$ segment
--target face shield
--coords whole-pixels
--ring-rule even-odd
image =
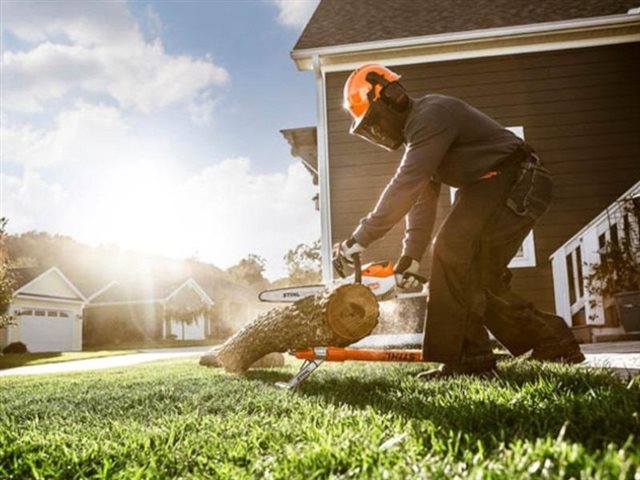
[[[370,99],[369,107],[363,115],[353,121],[349,132],[390,151],[397,150],[404,142],[404,128],[409,109],[409,99],[404,90],[397,82],[390,83],[386,81],[377,100]]]

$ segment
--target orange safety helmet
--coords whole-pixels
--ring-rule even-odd
[[[367,79],[367,75],[372,72],[376,73],[389,82],[397,82],[402,76],[381,65],[377,64],[368,64],[360,67],[351,73],[346,82],[344,88],[344,107],[350,112],[354,119],[362,117],[368,110],[370,106],[369,92],[374,89],[373,96],[374,101],[378,101],[383,86],[379,84],[374,85]]]
[[[344,87],[344,105],[353,117],[350,133],[359,136],[368,141],[388,150],[397,150],[404,142],[404,128],[408,114],[411,101],[406,91],[398,81],[401,76],[381,65],[375,64],[369,64],[356,69],[348,78]]]

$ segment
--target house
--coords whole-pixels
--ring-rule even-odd
[[[86,346],[94,346],[110,343],[120,343],[129,341],[170,339],[185,340],[202,340],[215,333],[216,326],[212,312],[215,303],[193,278],[178,280],[162,281],[153,277],[145,279],[138,278],[127,282],[112,282],[93,295],[85,309],[84,342]]]
[[[0,331],[0,348],[15,342],[25,343],[29,352],[78,351],[82,349],[83,307],[87,300],[85,296],[58,267],[48,268],[18,268],[9,270],[15,281],[14,298],[8,312],[16,317],[16,324]]]
[[[342,89],[348,74],[359,65],[372,62],[384,64],[402,75],[402,82],[414,97],[434,92],[459,97],[492,116],[531,143],[555,177],[555,202],[537,226],[512,265],[515,287],[541,308],[561,314],[570,325],[620,329],[602,315],[585,315],[578,303],[570,309],[556,303],[558,298],[569,298],[568,276],[552,268],[549,257],[586,227],[640,179],[640,0],[547,0],[539,2],[520,0],[480,0],[473,2],[451,2],[444,0],[390,0],[382,4],[371,0],[322,0],[290,53],[299,70],[314,72],[316,84],[317,136],[316,152],[310,153],[309,144],[293,146],[292,150],[310,163],[317,156],[324,280],[331,279],[331,245],[347,237],[372,207],[394,171],[402,152],[388,153],[349,134],[350,117],[342,107]],[[401,224],[367,250],[365,260],[396,258],[400,251],[402,228]],[[451,208],[451,192],[443,188],[437,218],[440,223]],[[310,142],[311,135],[300,135],[297,142]],[[295,144],[295,134],[287,133],[287,139]],[[426,275],[428,261],[422,263]]]

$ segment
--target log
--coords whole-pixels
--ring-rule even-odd
[[[278,368],[284,366],[285,362],[284,355],[278,352],[272,352],[259,359],[249,367],[250,369],[271,368]],[[217,353],[222,346],[216,346],[211,349],[204,355],[200,359],[200,365],[218,368],[222,368],[223,366],[217,358]]]
[[[291,305],[275,308],[259,317],[232,336],[223,345],[212,348],[201,360],[201,364],[220,365],[230,372],[241,373],[247,370],[255,362],[269,353],[320,346],[330,346],[343,347],[355,342],[371,333],[378,321],[379,311],[377,300],[369,288],[358,284],[349,284],[308,297],[304,298]]]

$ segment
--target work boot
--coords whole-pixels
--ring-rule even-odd
[[[535,347],[532,352],[530,358],[534,360],[570,364],[577,364],[585,361],[585,357],[580,348],[576,340],[566,338],[558,340],[550,340],[542,342]]]
[[[443,364],[439,367],[419,373],[415,378],[426,381],[456,377],[456,376],[465,375],[484,377],[493,375],[496,371],[496,357],[492,353],[481,357],[466,358],[462,362],[455,364],[449,363]]]
[[[561,363],[574,364],[583,362],[585,358],[570,328],[561,317],[548,313],[535,311],[536,319],[543,323],[545,327],[545,333],[535,345],[530,358],[535,360]]]

